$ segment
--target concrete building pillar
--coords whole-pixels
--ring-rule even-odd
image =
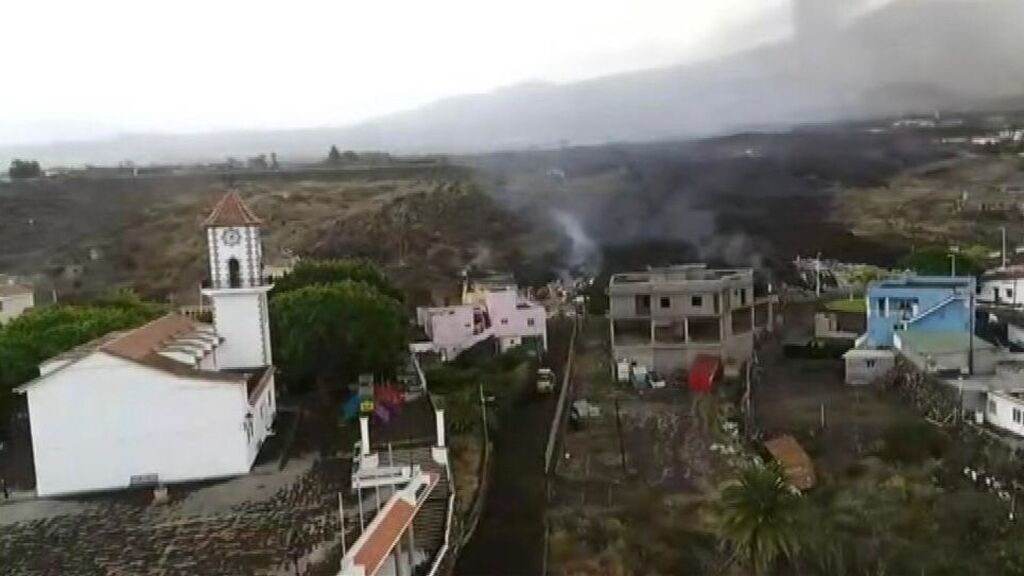
[[[402,540],[400,536],[391,553],[395,563],[395,576],[405,576],[408,572],[405,569],[401,552],[401,546]],[[411,575],[411,569],[408,573]]]
[[[444,409],[436,409],[435,414],[436,436],[437,440],[436,447],[445,448],[445,426]]]
[[[360,416],[360,450],[361,456],[368,456],[370,453],[369,420],[368,416]]]
[[[413,523],[410,523],[406,532],[406,544],[408,555],[409,568],[410,574],[415,570],[415,550],[414,527]]]
[[[688,317],[683,317],[684,335],[684,340],[686,343],[690,343],[690,338],[688,322]]]

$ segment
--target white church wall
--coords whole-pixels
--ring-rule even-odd
[[[161,483],[248,473],[250,462],[243,423],[248,406],[244,383],[235,384],[181,377],[98,352],[27,388],[38,494],[43,496],[129,487],[134,476],[156,475]]]
[[[259,289],[241,290],[221,290],[212,295],[214,303],[214,322],[216,331],[224,340],[215,351],[217,367],[221,369],[257,367],[272,364],[272,359],[267,316],[268,312],[266,292]]]
[[[252,436],[248,445],[248,459],[250,463],[250,467],[255,460],[262,444],[269,435],[276,415],[275,384],[273,372],[268,376],[269,381],[256,400],[252,403],[251,410],[253,417],[253,427]]]

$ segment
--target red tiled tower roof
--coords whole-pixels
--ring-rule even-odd
[[[224,195],[203,223],[204,227],[252,226],[261,224],[261,221],[244,202],[236,191],[232,190]]]

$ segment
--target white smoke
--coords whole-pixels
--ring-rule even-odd
[[[578,218],[572,214],[558,209],[552,209],[551,215],[571,242],[571,249],[568,263],[571,268],[584,271],[589,274],[595,274],[600,271],[602,257],[600,248],[597,244],[584,229]]]

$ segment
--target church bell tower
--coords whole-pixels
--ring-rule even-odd
[[[203,294],[212,300],[215,330],[225,340],[216,351],[217,369],[255,368],[272,365],[267,294],[272,287],[263,275],[262,248],[260,233],[261,222],[244,203],[236,191],[231,190],[221,199],[203,224],[206,234],[210,275],[209,286],[203,288]]]

